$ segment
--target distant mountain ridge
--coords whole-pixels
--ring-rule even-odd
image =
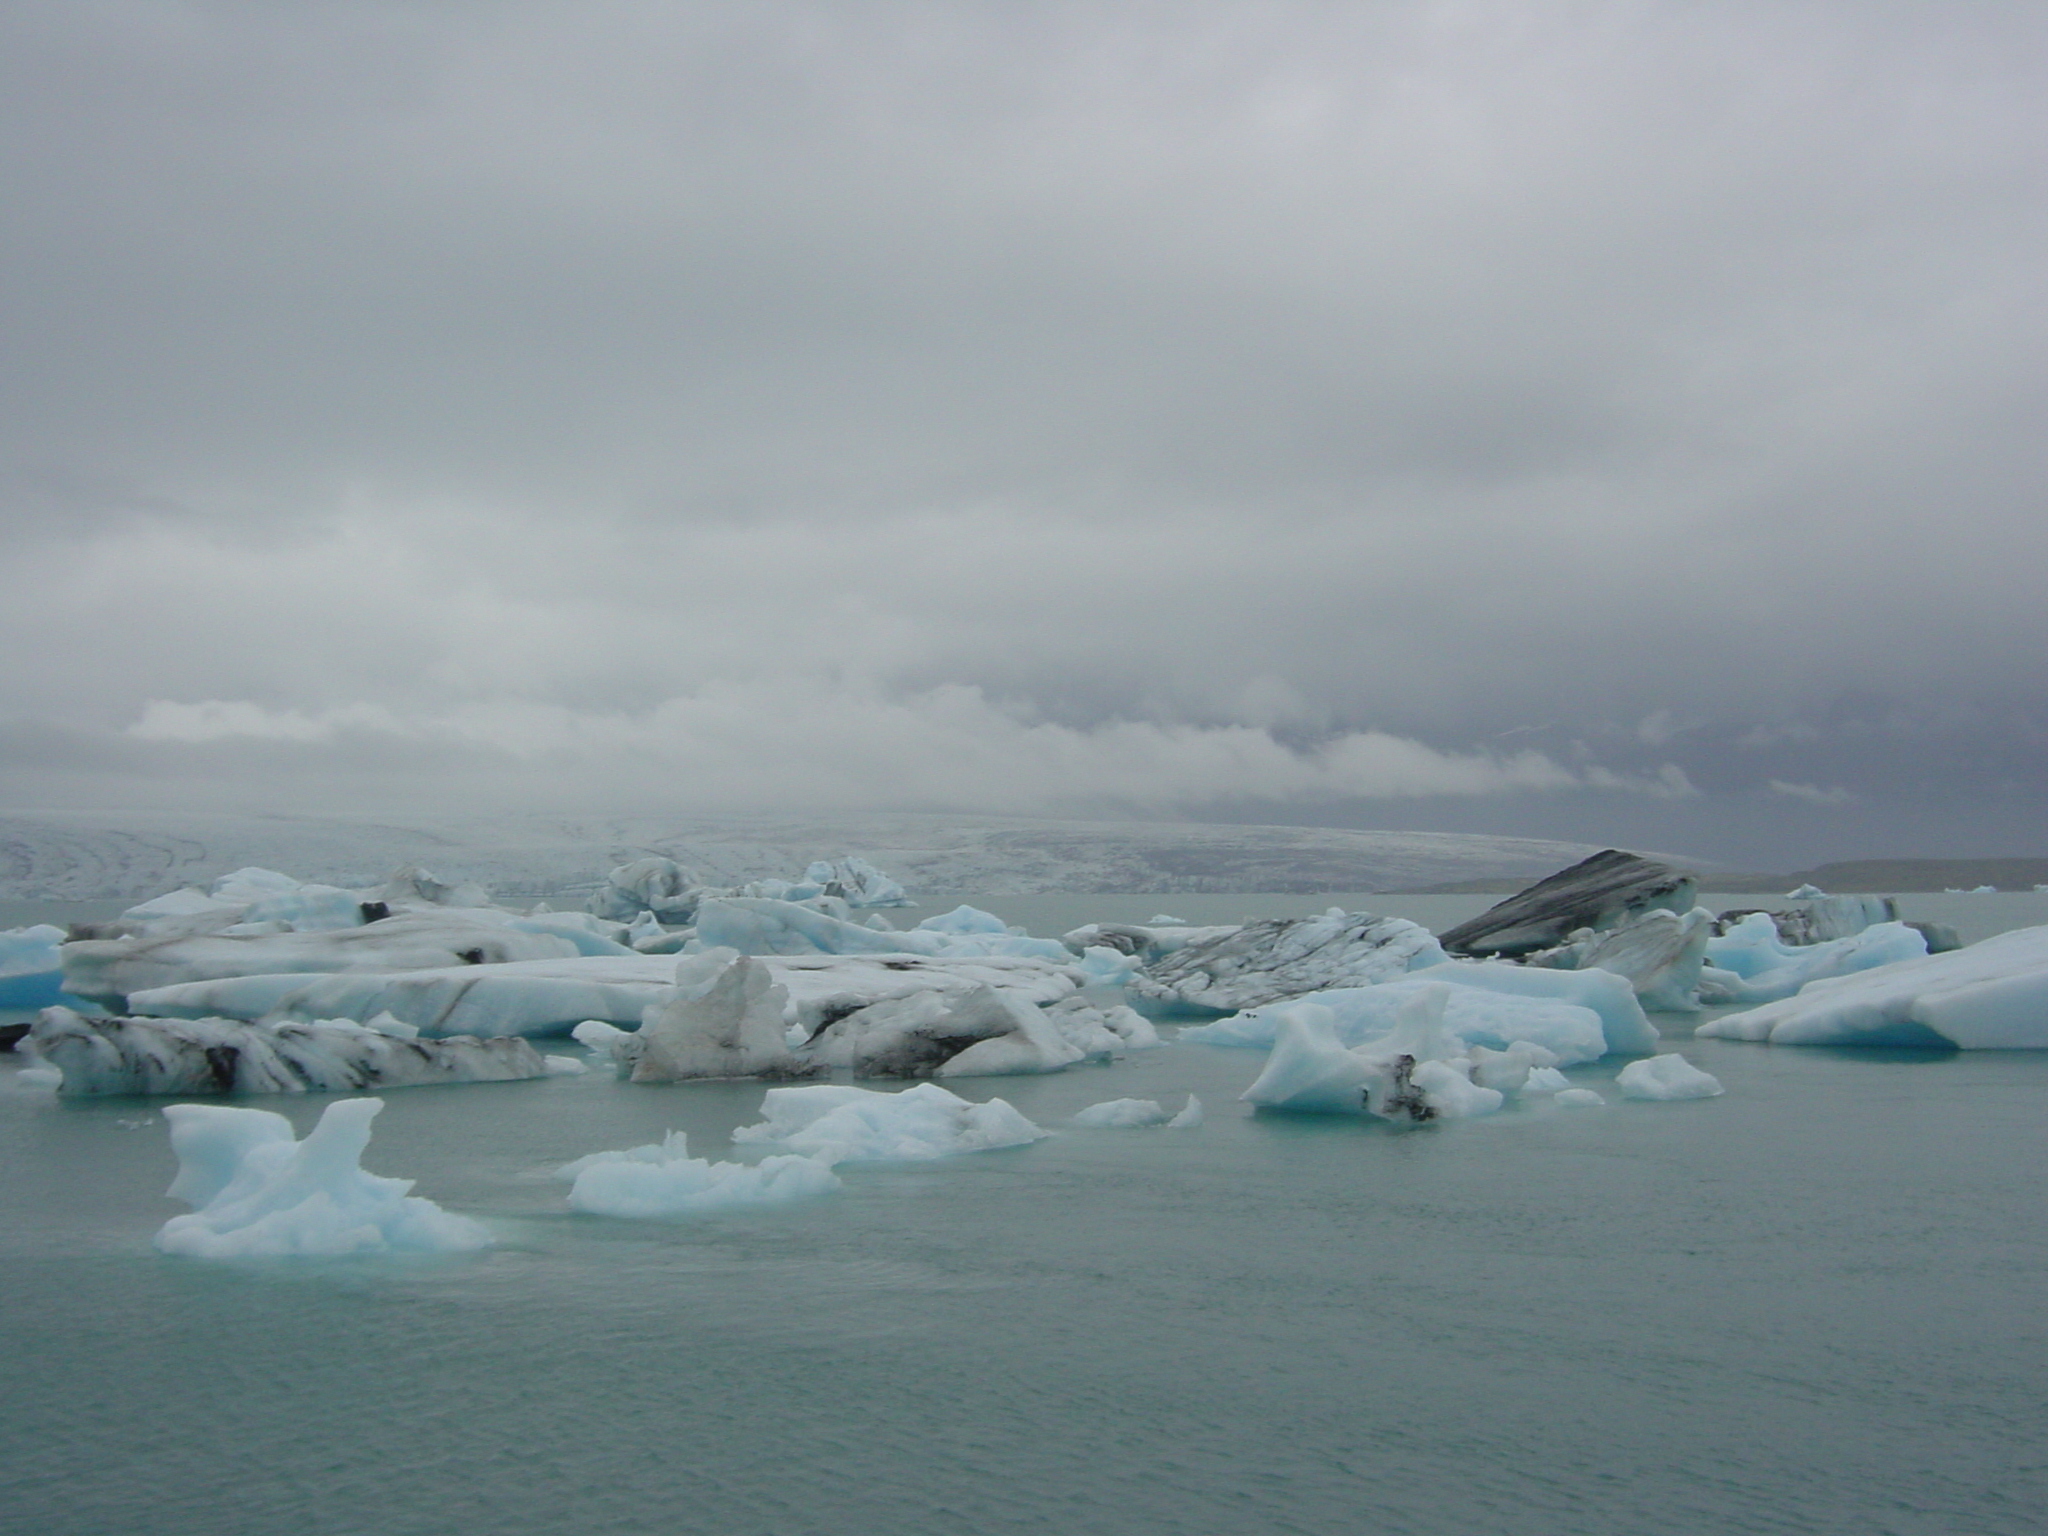
[[[1486,835],[1188,823],[1094,822],[908,814],[812,818],[567,817],[427,818],[415,821],[240,815],[23,812],[0,815],[0,897],[46,900],[140,899],[255,863],[311,880],[355,887],[379,881],[400,864],[418,863],[449,879],[475,879],[505,897],[575,895],[593,889],[611,867],[648,853],[672,856],[715,885],[799,873],[812,858],[859,853],[920,894],[1371,892],[1485,878],[1525,883],[1597,852],[1595,845]]]

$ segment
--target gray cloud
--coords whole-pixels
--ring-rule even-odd
[[[1020,809],[1097,801],[1158,811],[1460,824],[1804,858],[1940,837],[2003,852],[2042,793],[2042,512],[2044,19],[2024,8],[1514,6],[137,4],[11,6],[0,23],[0,210],[12,252],[0,299],[11,350],[0,429],[0,515],[12,576],[0,717],[45,746],[17,761],[11,796],[442,796],[573,797]]]

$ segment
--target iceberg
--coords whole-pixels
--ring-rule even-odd
[[[33,1024],[26,1042],[32,1054],[62,1072],[60,1093],[68,1097],[118,1095],[211,1095],[356,1091],[426,1085],[524,1080],[550,1075],[544,1060],[524,1039],[457,1037],[428,1041],[344,1020],[260,1025],[219,1018],[187,1020],[83,1016],[65,1007],[51,1007]]]
[[[388,1015],[430,1037],[466,1035],[537,1037],[568,1034],[577,1022],[594,1018],[636,1027],[648,1006],[662,1002],[673,984],[676,959],[662,956],[571,957],[550,960],[450,966],[412,971],[241,976],[136,991],[127,1001],[134,1013],[171,1018],[219,1016],[254,1021],[333,1019],[367,1020]]]
[[[589,912],[601,919],[630,923],[648,913],[659,923],[681,926],[691,923],[705,889],[691,871],[666,856],[647,856],[612,869],[604,884],[590,899]]]
[[[1478,916],[1443,933],[1442,947],[1452,955],[1514,957],[1559,945],[1578,929],[1606,930],[1616,928],[1656,908],[1682,914],[1695,907],[1696,880],[1668,865],[1610,848],[1534,884]]]
[[[1872,895],[1821,896],[1809,901],[1802,907],[1771,915],[1782,939],[1789,945],[1812,945],[1852,936],[1873,925],[1898,921],[1897,904],[1892,898]]]
[[[808,1041],[809,1052],[821,1063],[850,1068],[856,1077],[921,1077],[1055,1072],[1084,1059],[1087,1053],[1067,1039],[1039,1008],[978,985],[963,993],[947,994],[925,991],[873,1004],[826,1025]]]
[[[133,1012],[162,1017],[222,1016],[247,1020],[337,1018],[365,1020],[388,1014],[430,1036],[451,1034],[565,1036],[586,1019],[635,1029],[648,1008],[666,1001],[680,960],[673,956],[633,954],[615,957],[579,957],[402,972],[237,977],[140,991],[128,998]],[[963,992],[982,984],[1037,1005],[1051,1005],[1076,994],[1080,984],[1074,969],[1019,957],[953,959],[910,956],[813,956],[762,957],[790,998],[787,1022],[811,1036],[821,1025],[879,1001],[920,991]]]
[[[1665,1053],[1633,1061],[1623,1068],[1616,1081],[1624,1098],[1653,1101],[1677,1101],[1719,1096],[1725,1091],[1718,1079],[1694,1066],[1681,1055]]]
[[[1356,1047],[1346,1047],[1338,1037],[1332,1011],[1316,1003],[1296,1002],[1279,1011],[1277,1039],[1262,1071],[1240,1098],[1262,1108],[1314,1113],[1364,1114],[1396,1122],[1417,1123],[1470,1117],[1495,1112],[1506,1102],[1506,1092],[1474,1081],[1475,1059],[1444,1025],[1451,987],[1440,983],[1411,991],[1401,1004],[1396,1026],[1390,1034]]]
[[[60,949],[65,991],[122,1012],[132,994],[188,983],[238,977],[422,970],[462,965],[481,966],[576,955],[578,944],[555,933],[522,931],[512,926],[513,914],[471,908],[408,912],[352,928],[310,931],[145,933],[68,941]]]
[[[836,1190],[842,1183],[827,1164],[806,1156],[776,1154],[751,1165],[690,1158],[684,1133],[671,1131],[662,1143],[590,1154],[560,1168],[557,1175],[573,1181],[567,1202],[577,1211],[633,1219],[657,1218],[780,1204]]]
[[[2048,926],[2013,930],[1956,951],[1897,961],[1857,973],[1812,980],[1793,996],[1707,1022],[1695,1032],[1702,1037],[1765,1041],[1772,1044],[1977,1049],[2048,1049]]]
[[[975,1104],[931,1082],[897,1092],[882,1092],[847,1086],[823,1085],[768,1089],[763,1101],[763,1122],[734,1131],[735,1143],[778,1143],[829,1164],[862,1161],[924,1160],[957,1154],[1027,1145],[1049,1135],[1000,1098]]]
[[[61,1003],[64,994],[59,949],[66,931],[54,925],[43,924],[0,931],[0,1010],[25,1011]]]
[[[414,1181],[368,1174],[359,1164],[383,1101],[366,1097],[332,1102],[303,1141],[296,1140],[289,1120],[271,1111],[193,1104],[168,1105],[163,1111],[180,1167],[168,1193],[196,1208],[165,1223],[154,1242],[165,1253],[210,1260],[280,1257],[332,1257],[357,1254],[466,1252],[488,1247],[493,1239],[482,1226],[409,1193]]]
[[[1406,920],[1332,908],[1317,918],[1260,920],[1211,940],[1190,944],[1132,976],[1126,986],[1130,996],[1163,1012],[1228,1013],[1316,991],[1370,984],[1443,962],[1448,958],[1428,930]]]
[[[1750,913],[1707,944],[1707,968],[1703,971],[1702,999],[1713,1003],[1760,1004],[1793,996],[1812,981],[1862,971],[1927,955],[1930,947],[1923,931],[1899,922],[1881,922],[1844,937],[1811,944],[1786,944],[1771,913]]]
[[[847,855],[835,860],[816,860],[808,866],[804,878],[807,883],[818,885],[822,894],[842,899],[853,909],[908,907],[915,905],[902,886],[867,861],[856,856]]]
[[[1086,1128],[1138,1128],[1165,1125],[1172,1116],[1155,1100],[1121,1098],[1088,1106],[1072,1116],[1072,1124]]]
[[[803,1077],[823,1070],[817,1064],[796,1059],[786,1041],[788,993],[759,960],[715,948],[679,961],[671,995],[645,1011],[630,1076],[636,1083],[666,1083],[706,1078]]]
[[[1199,1099],[1190,1093],[1184,1107],[1176,1113],[1170,1113],[1155,1100],[1123,1098],[1091,1105],[1076,1113],[1070,1123],[1086,1128],[1121,1129],[1159,1127],[1174,1129],[1186,1129],[1201,1125],[1204,1110]]]
[[[1665,909],[1652,909],[1606,932],[1580,930],[1565,946],[1526,955],[1524,964],[1558,969],[1601,969],[1627,978],[1645,1010],[1663,1012],[1698,1012],[1701,979],[1714,924],[1713,914],[1699,906],[1682,914]]]
[[[1445,986],[1442,1026],[1465,1045],[1504,1047],[1524,1043],[1541,1046],[1565,1064],[1589,1062],[1609,1053],[1636,1054],[1653,1050],[1659,1037],[1625,978],[1604,970],[1564,971],[1531,968],[1507,962],[1452,962],[1372,986],[1311,993],[1293,1001],[1324,1007],[1339,1042],[1349,1049],[1391,1035],[1409,998],[1424,987]],[[1212,1024],[1182,1029],[1179,1039],[1208,1044],[1271,1049],[1290,1004],[1254,1008]]]

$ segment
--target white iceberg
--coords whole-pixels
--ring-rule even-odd
[[[181,1167],[168,1192],[197,1209],[172,1219],[157,1233],[156,1246],[165,1253],[213,1260],[270,1257],[330,1257],[358,1254],[463,1252],[490,1246],[492,1239],[482,1226],[409,1193],[414,1181],[368,1174],[359,1166],[381,1099],[344,1099],[328,1105],[314,1129],[298,1142],[286,1117],[264,1110],[188,1104],[170,1105],[163,1111]]]
[[[1257,921],[1222,936],[1179,949],[1131,977],[1127,988],[1132,997],[1162,1010],[1227,1013],[1313,992],[1372,984],[1445,961],[1447,957],[1427,929],[1403,919],[1332,909],[1318,917]]]
[[[65,991],[121,1011],[134,994],[182,984],[235,977],[373,972],[384,973],[568,957],[581,952],[577,942],[550,932],[522,931],[511,913],[479,909],[437,909],[403,913],[361,926],[336,930],[143,934],[68,941],[60,949]]]
[[[1715,919],[1707,909],[1697,907],[1682,913],[1660,908],[1649,909],[1606,931],[1582,930],[1563,946],[1529,955],[1525,963],[1543,968],[1605,970],[1627,978],[1645,1010],[1663,1012],[1697,1012],[1702,974]]]
[[[822,1068],[793,1056],[786,1041],[788,994],[761,961],[719,948],[683,958],[677,965],[673,990],[664,1001],[645,1010],[630,1078],[638,1083],[664,1083],[706,1078],[795,1077],[811,1075]]]
[[[692,921],[705,890],[692,872],[668,857],[646,856],[613,869],[600,889],[589,899],[590,912],[601,919],[632,923],[646,913],[660,923],[684,926]]]
[[[23,1011],[57,1004],[62,998],[62,975],[58,948],[65,939],[65,930],[54,925],[40,924],[0,932],[0,1010]]]
[[[1000,1098],[976,1104],[932,1083],[921,1083],[900,1092],[881,1092],[848,1086],[824,1085],[769,1089],[763,1098],[763,1123],[736,1129],[733,1138],[738,1143],[776,1143],[829,1164],[860,1161],[924,1160],[962,1153],[1026,1145],[1049,1135]]]
[[[1564,1064],[1588,1062],[1610,1053],[1639,1053],[1653,1049],[1659,1037],[1625,978],[1604,970],[1562,971],[1527,967],[1508,962],[1453,962],[1373,986],[1311,993],[1293,1002],[1318,1004],[1328,1011],[1338,1043],[1346,1048],[1365,1044],[1393,1033],[1407,1000],[1424,988],[1446,986],[1443,1025],[1463,1046],[1505,1047],[1521,1042],[1542,1046]],[[1211,1024],[1182,1029],[1181,1041],[1269,1049],[1276,1043],[1279,1026],[1293,1004],[1275,1004],[1249,1010]]]
[[[1681,1055],[1665,1053],[1631,1062],[1618,1073],[1617,1084],[1624,1098],[1653,1101],[1677,1101],[1719,1096],[1725,1091],[1718,1079],[1694,1066]]]
[[[558,1176],[573,1180],[567,1203],[581,1212],[636,1219],[655,1218],[780,1204],[838,1189],[841,1182],[827,1164],[806,1156],[772,1155],[753,1165],[690,1158],[684,1133],[671,1131],[662,1143],[590,1154],[558,1169]]]
[[[1603,1096],[1596,1091],[1584,1088],[1565,1088],[1554,1093],[1553,1102],[1558,1106],[1568,1108],[1590,1108],[1604,1106],[1606,1101]]]
[[[1185,1129],[1201,1125],[1204,1110],[1199,1099],[1190,1093],[1184,1107],[1178,1113],[1171,1113],[1155,1100],[1122,1098],[1088,1106],[1074,1115],[1071,1123],[1081,1127],[1119,1129],[1159,1127]]]
[[[430,1036],[453,1034],[545,1036],[566,1035],[585,1019],[635,1029],[648,1008],[667,1001],[679,962],[674,956],[631,954],[447,967],[394,973],[285,974],[236,977],[137,991],[127,1001],[134,1012],[163,1017],[226,1017],[252,1020],[335,1018],[370,1019],[386,1013]],[[809,1037],[825,1023],[882,1000],[928,990],[956,994],[983,985],[1032,1004],[1048,1005],[1076,995],[1081,980],[1074,968],[1016,956],[954,959],[913,956],[812,956],[764,957],[762,962],[789,995],[785,1020]]]
[[[1880,922],[1843,937],[1810,944],[1787,944],[1771,914],[1751,912],[1708,943],[1701,995],[1704,1001],[1715,1003],[1759,1004],[1790,997],[1815,980],[1851,974],[1927,955],[1929,946],[1923,931],[1899,922]]]
[[[457,1037],[426,1041],[347,1020],[263,1025],[219,1018],[187,1020],[85,1016],[60,1006],[44,1010],[26,1040],[34,1055],[62,1073],[60,1092],[66,1096],[236,1094],[343,1092],[428,1085],[525,1080],[550,1075],[544,1060],[525,1039]]]
[[[1857,973],[1811,981],[1793,996],[1708,1022],[1695,1031],[1698,1036],[1801,1045],[1982,1049],[2048,1049],[2048,926],[2013,930],[1959,950],[1891,963]]]
[[[1366,1114],[1397,1122],[1427,1122],[1490,1114],[1506,1103],[1506,1091],[1473,1081],[1477,1061],[1446,1027],[1445,1016],[1452,988],[1439,984],[1411,991],[1401,1003],[1397,1025],[1390,1034],[1349,1049],[1337,1037],[1333,1013],[1319,1004],[1298,1001],[1279,1011],[1277,1040],[1260,1075],[1240,1097],[1259,1107],[1311,1113]]]
[[[1088,1128],[1137,1128],[1166,1125],[1172,1117],[1156,1100],[1122,1098],[1090,1105],[1072,1116],[1072,1124]]]

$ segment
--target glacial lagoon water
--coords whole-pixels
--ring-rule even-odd
[[[580,1154],[687,1131],[698,1155],[728,1156],[730,1130],[757,1117],[759,1084],[635,1088],[602,1076],[388,1093],[366,1164],[493,1228],[501,1246],[478,1257],[210,1266],[153,1252],[173,1163],[155,1101],[58,1102],[0,1086],[0,1274],[7,1305],[0,1530],[60,1533],[717,1533],[722,1536],[1236,1533],[2035,1533],[2048,1507],[2048,1189],[2048,1054],[1847,1053],[1700,1041],[1665,1019],[1667,1039],[1727,1084],[1719,1100],[1535,1109],[1411,1132],[1346,1120],[1252,1116],[1234,1098],[1258,1070],[1258,1054],[1177,1044],[1109,1068],[958,1084],[971,1097],[1003,1096],[1058,1136],[1028,1148],[917,1165],[842,1168],[845,1188],[804,1205],[656,1224],[571,1215],[550,1169]],[[1165,909],[1196,920],[1311,910],[1341,898],[1037,898],[984,903],[1038,932]],[[1090,1102],[1194,1091],[1210,1111],[1195,1131],[1076,1130],[1064,1122]],[[1966,917],[1966,937],[2048,919],[2048,897],[1908,898],[1908,916]],[[1442,926],[1485,904],[1484,897],[1356,900]],[[266,1100],[305,1130],[324,1100]],[[1570,1074],[1606,1089],[1615,1063]]]

